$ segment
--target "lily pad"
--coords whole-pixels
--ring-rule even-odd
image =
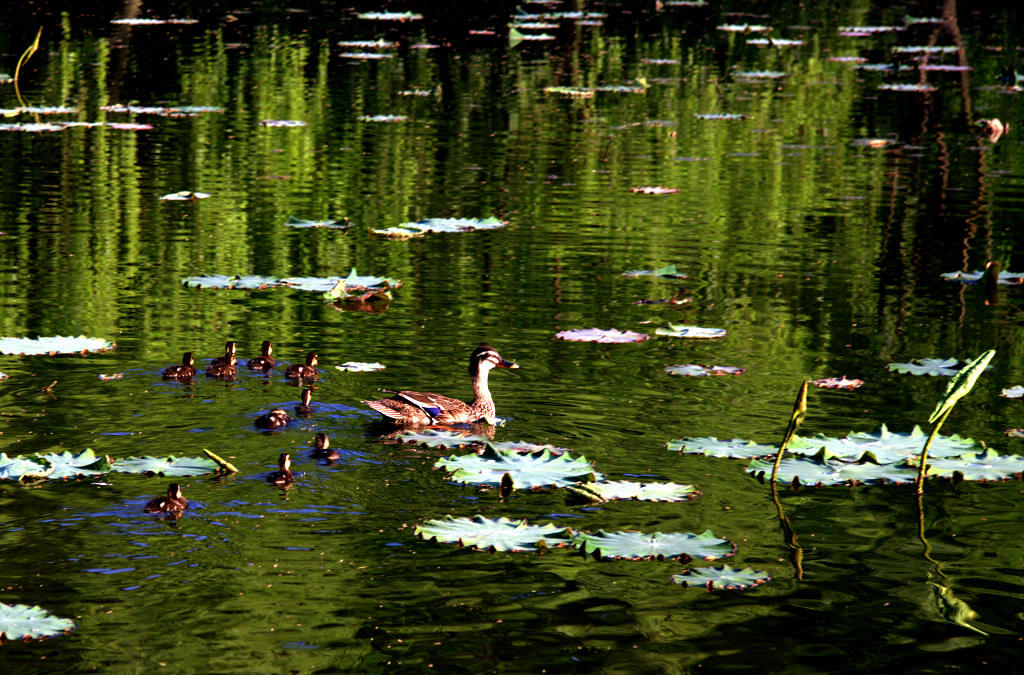
[[[138,474],[186,477],[214,473],[218,468],[217,462],[206,458],[175,458],[174,456],[162,457],[143,456],[145,457],[132,457],[116,460],[111,467],[112,471]]]
[[[937,88],[933,85],[921,83],[884,83],[876,87],[880,90],[900,92],[923,93],[937,92]]]
[[[671,280],[674,279],[683,279],[687,278],[687,273],[678,272],[675,264],[670,264],[658,269],[652,270],[632,270],[623,272],[623,276],[630,278],[634,278],[646,276],[653,276]]]
[[[473,454],[443,458],[437,461],[434,466],[453,472],[451,478],[456,482],[474,484],[499,485],[504,475],[508,474],[512,479],[514,489],[533,489],[547,487],[566,487],[580,481],[599,480],[603,478],[583,456],[574,457],[569,453],[555,454],[546,449],[539,452],[523,453],[496,449],[489,445],[481,454]]]
[[[596,92],[591,88],[572,87],[560,86],[548,86],[543,89],[543,93],[561,95],[576,98],[593,98]]]
[[[408,117],[403,115],[398,115],[378,114],[376,115],[364,115],[357,118],[361,121],[368,122],[391,123],[398,123],[407,121]],[[390,54],[375,54],[370,54],[360,55],[364,58],[371,58],[375,59],[386,58],[391,58]]]
[[[669,323],[667,328],[658,327],[655,331],[656,335],[671,337],[699,339],[711,339],[722,338],[727,334],[725,329],[699,327]]]
[[[474,443],[480,443],[488,441],[482,436],[474,435],[467,432],[458,432],[446,430],[425,429],[421,431],[406,430],[399,433],[395,436],[396,440],[406,443],[412,443],[429,447],[462,448]]]
[[[4,453],[0,453],[0,479],[14,480],[17,481],[35,479],[45,479],[53,468],[20,456],[9,457]]]
[[[97,457],[91,449],[87,449],[76,455],[68,451],[60,453],[40,454],[34,456],[48,466],[50,470],[47,475],[47,479],[60,480],[105,474],[111,469],[109,458],[103,456]]]
[[[370,11],[357,14],[358,18],[367,20],[384,21],[394,21],[401,22],[419,20],[423,19],[423,14],[415,13],[409,11],[403,12]]]
[[[732,113],[704,113],[700,114],[695,114],[695,118],[703,120],[718,120],[735,121],[748,119],[748,116],[742,114]]]
[[[577,486],[569,486],[568,491],[584,501],[601,502],[612,500],[628,500],[674,502],[687,501],[701,494],[696,487],[692,485],[663,482],[642,483],[627,481],[601,481],[581,484]]]
[[[0,338],[0,354],[31,355],[44,355],[84,353],[98,351],[106,351],[116,346],[113,342],[98,338],[89,338],[84,336],[72,337],[54,336],[56,337],[24,338]]]
[[[272,127],[293,128],[304,127],[308,124],[304,121],[298,120],[280,120],[266,119],[260,121],[260,125],[264,127]]]
[[[951,281],[959,281],[966,284],[977,284],[984,278],[985,270],[969,272],[960,271],[948,273],[943,273],[940,275],[944,280]],[[1003,285],[1017,285],[1024,284],[1024,273],[1018,273],[999,271],[997,278],[997,283]]]
[[[675,365],[667,367],[663,370],[667,373],[675,375],[696,377],[705,376],[739,375],[746,371],[744,368],[729,366],[723,366],[692,364],[686,364],[682,365]]]
[[[754,571],[750,566],[741,570],[732,568],[728,564],[720,567],[704,567],[691,569],[679,574],[672,575],[671,580],[686,587],[691,586],[702,586],[709,591],[718,590],[744,590],[768,582],[771,578],[767,572]]]
[[[955,358],[940,359],[936,358],[924,358],[920,359],[916,359],[911,362],[890,363],[886,366],[889,370],[904,374],[936,376],[954,376],[958,371],[956,367],[960,364],[960,360]]]
[[[38,639],[63,635],[76,627],[73,621],[55,616],[38,606],[0,603],[0,639],[13,640]]]
[[[359,276],[353,266],[348,276],[343,279],[338,279],[330,288],[325,291],[325,299],[335,299],[369,291],[380,292],[398,288],[402,285],[402,280],[393,278],[372,276]],[[285,282],[294,281],[286,279]]]
[[[864,381],[859,379],[847,379],[845,375],[838,378],[825,378],[811,381],[812,384],[819,388],[836,389],[846,389],[851,390],[863,386]]]
[[[871,462],[869,456],[860,462],[851,462],[836,459],[824,451],[820,451],[814,458],[784,458],[780,464],[777,481],[781,483],[789,483],[798,482],[803,485],[832,486],[853,483],[872,483],[882,481],[896,483],[910,483],[916,479],[917,471],[902,461],[883,464]],[[774,463],[755,459],[748,466],[746,471],[761,479],[770,477]]]
[[[1010,388],[1005,388],[1000,391],[1000,396],[1008,398],[1019,398],[1024,397],[1024,386],[1017,385]]]
[[[346,219],[340,222],[332,220],[327,220],[317,221],[300,219],[290,216],[285,225],[294,228],[321,228],[343,230],[351,227],[351,222]]]
[[[871,452],[879,462],[886,463],[915,458],[920,454],[928,435],[918,425],[909,433],[890,432],[883,423],[877,433],[852,432],[843,438],[829,437],[822,435],[811,437],[794,436],[789,447],[790,451],[800,454],[813,455],[824,447],[834,457],[850,461],[860,459],[865,452]],[[973,439],[955,434],[951,436],[936,435],[929,450],[930,457],[957,457],[966,453],[979,452],[984,448]]]
[[[989,449],[981,453],[966,453],[957,458],[939,459],[929,460],[927,470],[929,475],[949,475],[960,472],[965,480],[979,481],[1004,480],[1024,472],[1024,457],[1017,455],[1001,455],[994,450]]]
[[[428,233],[447,233],[466,232],[478,230],[487,230],[505,227],[506,223],[493,217],[483,219],[457,218],[432,218],[414,222],[407,222],[395,227],[384,230],[371,230],[372,233],[384,236],[405,238],[418,236]]]
[[[546,525],[530,525],[524,520],[511,520],[507,518],[489,519],[479,515],[469,518],[458,518],[448,515],[443,518],[430,520],[414,528],[414,534],[423,538],[445,543],[453,543],[479,549],[492,549],[496,551],[536,551],[540,542],[544,542],[545,547],[558,546],[563,546],[569,543],[563,538],[555,536],[566,530],[550,523]]]
[[[387,367],[383,364],[375,362],[353,362],[346,362],[339,366],[335,366],[336,369],[345,372],[370,372],[383,370]]]
[[[633,187],[629,190],[634,193],[650,195],[662,195],[675,194],[680,192],[680,189],[660,186],[643,186],[639,187]]]
[[[188,191],[180,191],[182,192],[171,193],[160,197],[160,200],[171,201],[195,201],[211,197],[211,195],[207,193]]]
[[[778,451],[778,447],[770,445],[760,445],[750,440],[735,439],[729,440],[721,440],[711,437],[689,438],[671,440],[665,445],[669,450],[687,454],[699,454],[711,457],[746,459],[768,456],[774,456]]]
[[[600,529],[596,534],[584,533],[575,533],[571,536],[572,544],[583,552],[601,558],[629,559],[631,560],[675,558],[686,556],[690,558],[708,560],[732,556],[735,552],[735,546],[728,540],[715,537],[709,529],[699,535],[690,533],[659,533],[649,534],[642,532],[625,531],[621,532],[606,532]]]
[[[607,329],[592,328],[588,329],[574,329],[561,331],[554,336],[557,338],[569,341],[576,341],[606,343],[627,343],[644,341],[650,338],[649,334],[630,331],[621,331],[617,329]]]

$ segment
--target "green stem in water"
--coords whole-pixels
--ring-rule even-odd
[[[19,83],[19,76],[21,67],[38,49],[42,31],[42,27],[40,27],[34,41],[22,54],[17,63],[13,79],[15,92],[20,105],[25,106],[25,102],[20,92]]]

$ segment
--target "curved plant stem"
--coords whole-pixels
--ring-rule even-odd
[[[791,418],[778,453],[777,453],[771,476],[771,484],[774,485],[776,480],[781,460],[790,442],[806,413],[807,407],[807,394],[808,382],[804,380],[801,387],[795,402]]]
[[[941,414],[932,429],[926,441],[921,453],[918,475],[916,482],[916,493],[919,495],[923,494],[923,488],[926,469],[927,456],[930,445],[944,422],[952,410],[952,406]]]
[[[40,27],[33,42],[23,53],[19,59],[16,66],[13,80],[16,96],[21,106],[26,106],[25,102],[21,94],[19,84],[19,76],[21,67],[38,49],[42,31],[42,27]]]

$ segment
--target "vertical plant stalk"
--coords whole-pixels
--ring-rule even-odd
[[[771,483],[774,487],[782,458],[791,440],[802,421],[806,413],[807,407],[807,394],[808,382],[804,380],[794,403],[793,411],[786,431],[775,460],[771,476]]]
[[[803,570],[802,566],[803,550],[799,544],[797,536],[790,521],[786,515],[779,499],[776,478],[782,458],[790,442],[806,413],[807,407],[807,392],[808,382],[804,380],[794,404],[794,409],[774,464],[770,482],[770,489],[773,502],[776,507],[779,520],[782,527],[785,543],[790,550],[796,578],[799,580],[803,579]]]
[[[927,469],[927,457],[930,446],[942,425],[952,410],[952,406],[944,412],[943,412],[938,420],[934,425],[926,441],[921,453],[918,475],[916,481],[916,495],[923,495],[923,489],[925,476]]]
[[[21,67],[38,49],[42,31],[42,27],[40,27],[33,42],[22,54],[17,63],[13,79],[15,93],[20,105],[25,106],[25,102],[21,94],[19,84],[19,78]]]

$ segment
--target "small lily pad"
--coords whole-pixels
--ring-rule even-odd
[[[409,11],[403,12],[373,11],[358,13],[357,17],[361,19],[379,21],[392,21],[401,22],[419,20],[423,19],[423,14],[415,13]]]
[[[812,384],[819,388],[836,389],[846,389],[851,390],[863,386],[864,381],[859,379],[847,379],[845,375],[838,378],[825,378],[811,381]]]
[[[559,86],[548,86],[543,89],[543,93],[561,95],[576,98],[592,98],[596,95],[594,89],[590,88]]]
[[[770,445],[763,445],[757,444],[753,441],[740,439],[722,440],[711,437],[689,438],[671,440],[665,445],[669,450],[687,454],[699,454],[711,457],[749,459],[767,456],[774,456],[778,451],[778,447]]]
[[[603,478],[583,456],[574,457],[569,453],[554,454],[546,449],[540,452],[528,453],[500,450],[488,445],[482,453],[457,456],[439,459],[434,466],[453,472],[450,478],[457,482],[474,484],[499,485],[504,475],[509,474],[516,489],[531,489],[547,487],[566,487],[576,482]]]
[[[676,194],[680,192],[680,189],[661,186],[642,186],[638,187],[633,187],[629,190],[634,193],[649,195],[661,195]]]
[[[658,269],[650,270],[632,270],[623,272],[623,276],[630,278],[634,278],[646,276],[653,276],[671,280],[676,279],[686,279],[688,274],[677,271],[675,264],[670,264]]]
[[[319,221],[299,219],[290,216],[285,225],[289,227],[302,229],[307,228],[321,228],[343,230],[351,227],[351,222],[344,220],[340,222],[332,220],[325,220]]]
[[[38,639],[58,636],[67,633],[76,626],[73,621],[55,616],[38,606],[0,603],[0,639],[11,640]]]
[[[116,460],[110,469],[117,472],[152,475],[186,477],[214,473],[218,468],[217,462],[206,458],[175,458],[174,456],[162,457],[143,456],[145,457],[132,457]]]
[[[211,195],[207,193],[188,191],[180,191],[182,192],[171,193],[160,197],[160,200],[171,201],[196,201],[210,197]]]
[[[399,115],[378,114],[376,115],[363,115],[358,118],[361,121],[367,122],[390,123],[398,123],[407,121],[407,116]],[[371,58],[375,59],[384,58],[390,58],[391,54],[364,54],[362,58]]]
[[[729,366],[704,365],[696,364],[686,364],[682,365],[675,365],[667,367],[663,370],[667,373],[675,375],[696,377],[705,376],[739,375],[746,371],[744,368]]]
[[[496,551],[536,551],[540,542],[544,542],[545,547],[562,546],[569,544],[563,537],[556,537],[567,528],[556,526],[550,523],[546,525],[530,525],[524,520],[511,520],[507,518],[490,519],[480,515],[469,518],[458,518],[448,515],[443,518],[430,520],[414,528],[414,534],[428,540],[432,539],[444,543],[453,543],[478,549],[492,549]]]
[[[100,475],[108,472],[112,466],[108,458],[103,456],[97,457],[91,449],[87,449],[76,455],[68,451],[60,453],[38,454],[34,456],[50,468],[46,478],[53,480],[59,480]]]
[[[736,547],[728,540],[715,537],[709,529],[699,535],[690,533],[659,533],[649,534],[642,532],[625,531],[621,532],[606,532],[600,529],[596,534],[584,533],[575,533],[571,535],[572,545],[581,550],[584,554],[591,554],[601,558],[630,559],[631,560],[677,558],[684,555],[690,558],[708,560],[732,556]]]
[[[1024,397],[1024,386],[1017,385],[1010,388],[1005,388],[1000,391],[1000,396],[1008,398],[1019,398]]]
[[[715,120],[736,121],[748,119],[748,116],[742,114],[732,113],[704,113],[700,114],[695,114],[695,118],[703,120]]]
[[[418,236],[429,233],[452,233],[496,229],[505,227],[506,223],[493,217],[483,219],[457,218],[432,218],[419,221],[402,223],[401,225],[383,230],[371,230],[372,233],[384,236],[405,238]]]
[[[728,564],[720,567],[703,567],[691,569],[679,574],[672,575],[671,580],[686,587],[691,586],[702,586],[709,591],[718,590],[745,590],[767,582],[772,579],[767,572],[754,571],[750,566],[741,570],[732,568]]]
[[[954,376],[958,371],[957,366],[961,363],[959,359],[953,358],[942,359],[934,358],[924,358],[920,359],[916,359],[911,362],[890,363],[886,366],[889,370],[904,374],[936,376]]]
[[[1001,455],[994,450],[989,449],[981,453],[966,453],[959,457],[943,459],[929,459],[927,470],[929,475],[948,475],[959,472],[965,480],[979,481],[1004,480],[1024,472],[1024,457],[1017,455]]]
[[[370,372],[383,370],[387,367],[383,364],[375,362],[353,362],[346,362],[339,366],[334,367],[340,371],[347,372]]]
[[[655,334],[663,336],[672,337],[696,339],[712,339],[721,338],[726,335],[726,329],[700,327],[669,323],[667,328],[660,327],[655,330]]]
[[[266,119],[260,121],[260,125],[264,127],[272,127],[293,128],[304,127],[308,124],[304,121],[298,120],[280,120]]]
[[[561,331],[554,336],[557,338],[568,341],[596,342],[601,343],[627,343],[644,341],[650,338],[649,334],[630,331],[621,331],[617,329],[607,329],[592,328],[588,329],[574,329]]]
[[[978,284],[984,277],[986,271],[975,271],[971,272],[957,271],[958,272],[944,273],[940,275],[944,280],[951,281],[959,281],[966,284]],[[1019,285],[1024,284],[1024,273],[1018,273],[999,271],[997,278],[997,283],[1003,285]]]
[[[687,501],[701,494],[696,487],[692,485],[663,482],[642,483],[629,481],[602,481],[585,483],[569,487],[568,491],[587,501],[600,502],[612,500],[629,500],[671,502]]]
[[[31,355],[44,355],[84,353],[99,351],[106,351],[116,346],[113,342],[98,338],[89,338],[84,336],[72,337],[54,336],[56,337],[24,338],[0,338],[0,354]]]

